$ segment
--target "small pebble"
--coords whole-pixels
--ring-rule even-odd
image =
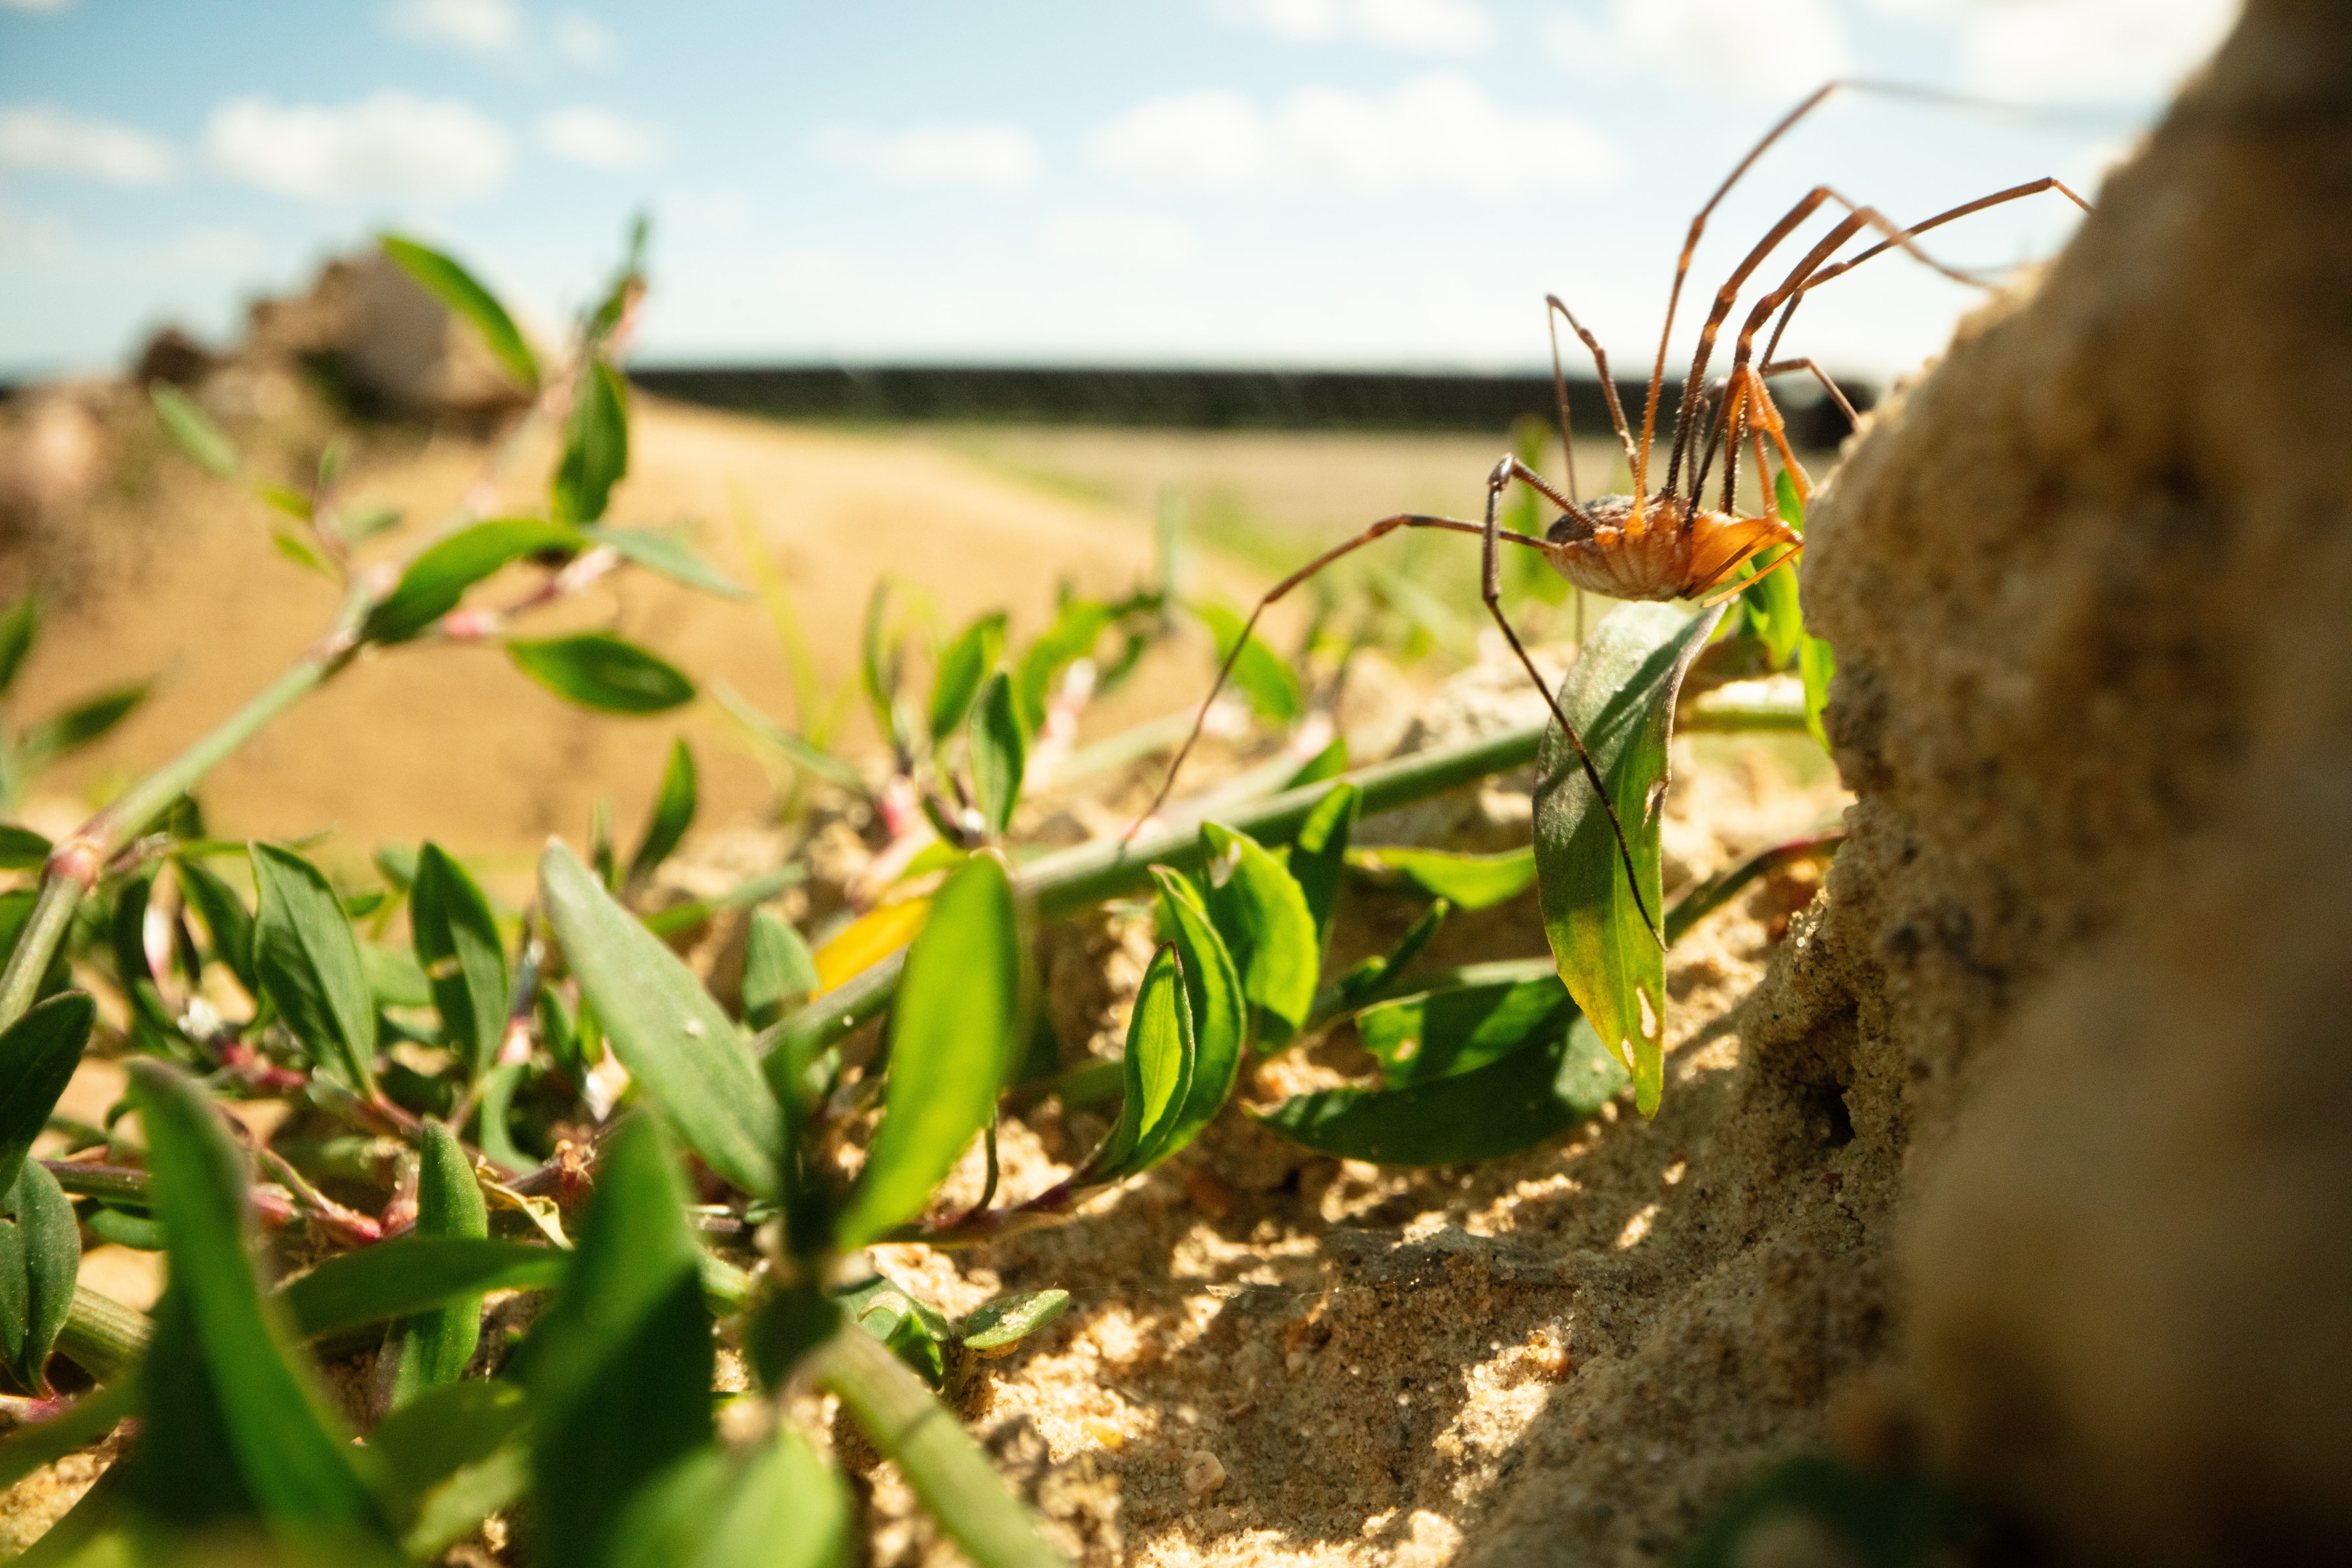
[[[1217,1490],[1225,1483],[1226,1470],[1214,1454],[1204,1448],[1188,1453],[1184,1458],[1183,1484],[1187,1492],[1193,1496],[1202,1496]]]

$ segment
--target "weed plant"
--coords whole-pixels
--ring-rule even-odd
[[[339,885],[293,845],[210,838],[194,793],[212,764],[352,662],[429,638],[493,647],[561,699],[618,714],[678,708],[697,687],[658,654],[604,633],[528,637],[530,616],[614,571],[651,571],[708,593],[742,593],[679,537],[604,521],[628,458],[628,388],[612,362],[643,288],[635,247],[559,367],[541,363],[497,300],[453,259],[397,237],[386,252],[474,328],[562,437],[544,506],[532,515],[456,518],[394,574],[362,567],[353,550],[385,520],[345,504],[337,450],[299,489],[254,475],[194,400],[159,389],[155,411],[189,457],[282,517],[277,548],[344,588],[341,611],[312,649],[229,721],[53,846],[23,826],[0,827],[0,866],[36,880],[0,897],[0,1363],[21,1429],[0,1445],[0,1484],[137,1420],[122,1457],[26,1561],[229,1555],[307,1563],[428,1562],[501,1514],[523,1559],[565,1564],[841,1563],[859,1556],[850,1492],[805,1432],[804,1394],[828,1393],[972,1561],[988,1568],[1059,1561],[938,1394],[1064,1310],[1061,1289],[1004,1297],[957,1319],[874,1272],[864,1249],[887,1240],[960,1246],[1067,1219],[1086,1197],[1167,1162],[1223,1112],[1248,1063],[1349,1023],[1379,1067],[1379,1083],[1299,1096],[1262,1111],[1264,1124],[1311,1149],[1392,1164],[1459,1164],[1555,1138],[1628,1087],[1645,1113],[1660,1093],[1664,959],[1622,878],[1606,813],[1536,728],[1351,771],[1341,744],[1247,773],[1217,801],[1135,837],[1038,853],[1012,836],[1024,792],[1047,765],[1070,774],[1076,714],[1189,612],[1230,652],[1239,621],[1172,594],[1172,537],[1158,583],[1114,603],[1069,596],[1034,638],[987,615],[940,640],[919,694],[911,624],[877,587],[856,686],[889,750],[881,782],[829,745],[841,709],[814,686],[784,581],[759,549],[746,554],[796,669],[790,724],[730,692],[719,699],[788,781],[863,796],[899,850],[872,906],[816,947],[765,905],[803,873],[790,865],[718,899],[654,909],[649,890],[698,815],[694,756],[678,742],[643,830],[625,847],[601,818],[584,853],[551,842],[527,909],[502,911],[463,862],[432,842],[379,849],[374,886]],[[1667,740],[1686,672],[1802,667],[1806,706],[1739,721],[1818,726],[1827,650],[1804,637],[1789,572],[1730,613],[1629,606],[1600,625],[1562,690],[1627,828],[1654,908]],[[1038,1006],[1032,930],[1109,900],[1150,899],[1160,930],[1118,1059],[1066,1068]],[[1364,817],[1534,760],[1543,778],[1530,847],[1493,857],[1356,844]],[[995,1120],[1013,1095],[1118,1107],[1103,1141],[1049,1191],[998,1202]],[[1413,962],[1451,911],[1505,900],[1537,881],[1556,960],[1420,974]],[[1417,890],[1427,910],[1392,952],[1336,973],[1325,962],[1336,906],[1351,879]],[[0,735],[1,796],[129,711],[136,688]],[[131,1090],[99,1126],[58,1117],[57,1102],[99,1026],[99,992],[121,1018]],[[77,1278],[85,1237],[166,1253],[169,1284],[152,1316],[104,1298]],[[722,1005],[672,946],[727,906],[750,908],[739,1005]],[[1312,707],[1293,663],[1254,643],[1235,668],[1258,719],[1293,729]],[[373,1352],[362,1443],[324,1393],[323,1365]],[[1667,916],[1675,935],[1766,866],[1832,845],[1790,846],[1700,887]],[[258,1098],[299,1107],[300,1138],[261,1142],[223,1108]],[[30,601],[0,616],[0,694],[37,637]],[[988,1173],[977,1204],[942,1209],[937,1189],[977,1142]],[[713,1393],[716,1345],[740,1346],[757,1381],[751,1393]],[[528,1293],[528,1327],[484,1314],[490,1292]],[[260,1266],[263,1231],[305,1267],[273,1279]],[[1163,725],[1112,752],[1136,757],[1175,740]]]

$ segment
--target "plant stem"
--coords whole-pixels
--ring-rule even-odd
[[[162,767],[138,782],[60,845],[51,856],[32,915],[0,980],[0,1029],[15,1023],[29,1007],[82,897],[94,886],[109,862],[150,819],[192,788],[210,770],[289,707],[348,665],[355,648],[347,628],[356,611],[348,605],[336,631],[233,715]]]
[[[78,1284],[56,1348],[99,1381],[110,1380],[138,1363],[152,1338],[153,1323],[147,1314]]]
[[[1843,828],[1768,847],[1695,885],[1667,913],[1664,927],[1667,942],[1676,942],[1700,920],[1726,903],[1748,885],[1771,872],[1802,861],[1832,858],[1846,837]]]
[[[1219,812],[1217,820],[1265,844],[1287,844],[1329,790],[1345,782],[1363,791],[1361,816],[1370,817],[1533,761],[1545,727],[1538,723],[1376,764]],[[1032,860],[1014,879],[1016,896],[1032,904],[1039,920],[1061,920],[1101,901],[1146,890],[1154,863],[1192,871],[1204,861],[1197,817],[1185,814],[1168,825],[1129,840],[1100,840]],[[903,950],[864,971],[767,1031],[755,1048],[765,1051],[789,1040],[806,1060],[887,1010],[903,967]]]
[[[842,1327],[809,1355],[803,1365],[813,1383],[835,1394],[882,1455],[895,1463],[925,1507],[979,1568],[1066,1568],[1067,1560],[1038,1537],[1031,1514],[1007,1489],[984,1453],[910,1369],[864,1330],[853,1324]]]

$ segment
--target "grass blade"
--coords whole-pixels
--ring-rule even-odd
[[[1607,788],[1640,881],[1640,903],[1628,882],[1616,834],[1577,760],[1556,727],[1547,734],[1539,760],[1534,829],[1540,900],[1547,932],[1561,977],[1595,1032],[1633,1075],[1642,1114],[1654,1114],[1662,1090],[1665,1001],[1664,952],[1643,911],[1663,910],[1659,813],[1668,779],[1668,743],[1676,695],[1688,663],[1706,644],[1721,615],[1720,607],[1688,617],[1668,605],[1638,604],[1620,606],[1599,625],[1559,692],[1560,706],[1578,731]]]
[[[719,1006],[677,955],[615,901],[566,846],[551,840],[538,867],[542,904],[570,966],[613,1047],[660,1113],[717,1174],[754,1195],[775,1196],[781,1130],[778,1108],[745,1041]]]
[[[800,1435],[786,1426],[749,1452],[730,1452],[714,1446],[688,1456],[640,1490],[615,1528],[610,1562],[614,1568],[833,1568],[852,1559],[850,1503],[841,1483]]]
[[[867,1162],[839,1220],[837,1244],[845,1249],[862,1246],[919,1212],[931,1191],[994,1114],[998,1093],[1021,1046],[1022,949],[1010,881],[999,860],[983,853],[966,861],[931,899],[929,914],[908,955],[897,1001],[883,1121],[869,1148]]]
[[[544,1247],[463,1237],[417,1235],[334,1256],[288,1284],[278,1294],[296,1332],[303,1339],[322,1338],[367,1325],[433,1310],[462,1297],[494,1290],[549,1290],[562,1282],[568,1261],[565,1254]]]

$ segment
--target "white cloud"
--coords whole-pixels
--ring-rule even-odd
[[[599,69],[614,65],[619,55],[619,40],[611,30],[594,19],[578,13],[566,13],[557,16],[551,26],[556,51],[568,62],[582,68]]]
[[[1047,247],[1055,254],[1080,259],[1160,268],[1180,266],[1192,258],[1193,236],[1187,225],[1166,216],[1110,209],[1060,213],[1047,222],[1045,232]]]
[[[540,146],[551,154],[590,168],[616,173],[647,168],[662,161],[668,139],[658,127],[599,108],[580,106],[552,111],[541,117],[535,127]]]
[[[1488,13],[1473,0],[1213,0],[1213,14],[1231,23],[1300,41],[1327,41],[1342,37],[1409,52],[1475,54],[1486,48],[1495,32]]]
[[[1774,103],[1847,71],[1850,56],[1844,26],[1828,0],[1613,0],[1608,23],[1599,26],[1574,16],[1556,17],[1545,29],[1549,51],[1558,62],[1590,77],[1645,67],[1696,87],[1747,89]]]
[[[1968,89],[2006,99],[2046,101],[2117,100],[2163,95],[2211,54],[2236,18],[2235,0],[1971,0],[1955,7],[1961,31],[1962,80]]]
[[[522,43],[522,13],[509,0],[399,0],[385,12],[386,24],[398,35],[423,42],[450,45],[478,56],[489,57],[511,53]]]
[[[1477,84],[1454,73],[1421,76],[1385,95],[1362,95],[1323,87],[1300,88],[1268,112],[1238,93],[1214,89],[1148,100],[1093,133],[1089,149],[1096,164],[1146,186],[1202,189],[1335,187],[1365,194],[1432,187],[1499,197],[1517,191],[1589,191],[1613,182],[1622,162],[1614,142],[1578,120],[1554,112],[1514,112],[1496,105]]]
[[[1003,194],[1019,193],[1034,184],[1041,160],[1034,139],[1020,128],[1004,124],[919,125],[895,134],[885,134],[854,124],[838,123],[821,128],[813,138],[813,150],[820,162],[877,176],[890,183],[962,184]]]
[[[264,94],[226,100],[213,110],[204,136],[205,154],[215,167],[230,177],[279,194],[320,199],[386,195],[430,197],[467,197],[485,195],[503,182],[512,157],[509,137],[501,128],[470,105],[386,89],[346,107],[282,104]]]
[[[169,179],[177,166],[177,154],[170,143],[124,125],[74,115],[54,106],[38,104],[0,110],[0,168],[81,175],[123,185],[152,185]]]

